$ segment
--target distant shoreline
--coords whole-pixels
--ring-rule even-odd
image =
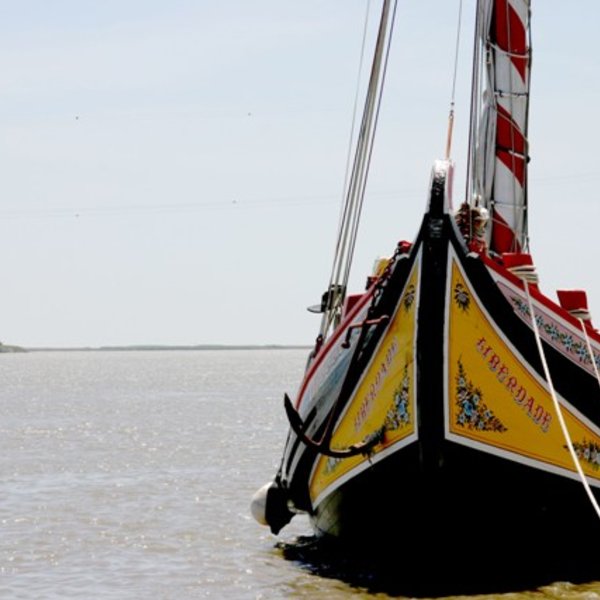
[[[18,346],[12,345],[7,345],[0,343],[0,353],[19,353],[26,352],[28,351],[24,348]]]
[[[233,345],[203,344],[201,345],[137,345],[115,346],[85,347],[25,347],[7,346],[5,350],[0,349],[0,351],[9,352],[79,352],[83,351],[88,352],[123,351],[189,351],[240,350],[294,350],[298,349],[309,350],[312,346],[296,345],[276,345],[272,344],[264,345]]]

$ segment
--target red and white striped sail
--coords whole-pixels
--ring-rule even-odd
[[[495,252],[517,252],[527,248],[527,165],[528,153],[527,130],[529,95],[530,41],[529,19],[530,15],[530,0],[479,0],[479,21],[484,53],[482,58],[486,75],[486,88],[483,94],[483,111],[477,158],[478,192],[491,215],[490,249]]]

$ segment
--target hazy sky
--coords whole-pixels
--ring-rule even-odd
[[[0,0],[0,336],[2,342],[32,346],[235,343],[311,344],[317,332],[318,318],[304,309],[317,302],[328,280],[339,211],[367,0],[52,0]],[[597,26],[600,21],[598,0],[533,0],[533,84],[531,109],[530,234],[543,290],[553,297],[556,287],[586,287],[596,321],[600,324],[600,281],[595,260],[600,249],[598,169],[600,70]],[[413,239],[422,216],[432,161],[443,154],[451,86],[458,0],[400,1],[393,51],[353,277],[359,289],[375,258],[392,251],[398,239]],[[458,171],[454,201],[462,199],[474,0],[465,0],[454,155]]]

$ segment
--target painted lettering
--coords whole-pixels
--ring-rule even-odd
[[[542,419],[540,425],[541,429],[545,432],[547,432],[550,426],[550,424],[552,420],[552,415],[546,411],[545,411]]]
[[[488,355],[491,350],[490,346],[486,344],[486,342],[485,338],[480,338],[480,339],[477,344],[477,348],[484,358]]]
[[[530,419],[540,427],[543,432],[548,431],[552,421],[552,416],[534,397],[530,395],[525,387],[519,382],[517,377],[510,373],[510,369],[504,364],[501,357],[493,351],[492,347],[488,344],[486,339],[483,337],[476,342],[476,348],[491,371],[495,373],[497,379],[509,393],[515,403],[521,407]]]
[[[534,398],[530,396],[527,401],[524,408],[526,409],[529,415],[529,416],[533,416],[534,408],[533,410],[534,402]]]
[[[354,420],[354,428],[357,433],[366,420],[384,383],[388,376],[393,361],[398,352],[398,342],[394,336],[389,348],[385,351],[384,359],[380,364],[373,380],[361,402]]]
[[[545,412],[542,406],[538,405],[536,408],[535,413],[533,416],[535,422],[539,424],[542,420],[544,416]]]
[[[500,362],[500,357],[495,354],[493,354],[489,360],[488,363],[490,370],[495,371],[497,370],[498,365]]]
[[[513,376],[511,376],[505,384],[507,389],[510,393],[514,395],[514,391],[517,385],[517,379]]]
[[[507,367],[506,367],[503,363],[498,371],[497,376],[497,377],[500,382],[503,383],[505,379],[509,372]]]
[[[527,397],[527,390],[522,386],[520,386],[518,391],[514,396],[514,398],[518,405],[524,405]]]

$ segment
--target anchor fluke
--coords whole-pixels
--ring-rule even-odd
[[[384,431],[384,427],[370,435],[362,442],[350,446],[344,449],[332,449],[329,442],[333,433],[333,420],[329,419],[327,427],[321,438],[318,442],[314,440],[306,434],[307,427],[294,407],[292,402],[286,393],[284,396],[284,405],[289,422],[291,427],[300,440],[307,446],[312,449],[321,454],[335,458],[346,458],[360,454],[365,455],[370,454],[375,446],[383,441]],[[315,409],[314,408],[307,420],[309,422],[313,421]]]

